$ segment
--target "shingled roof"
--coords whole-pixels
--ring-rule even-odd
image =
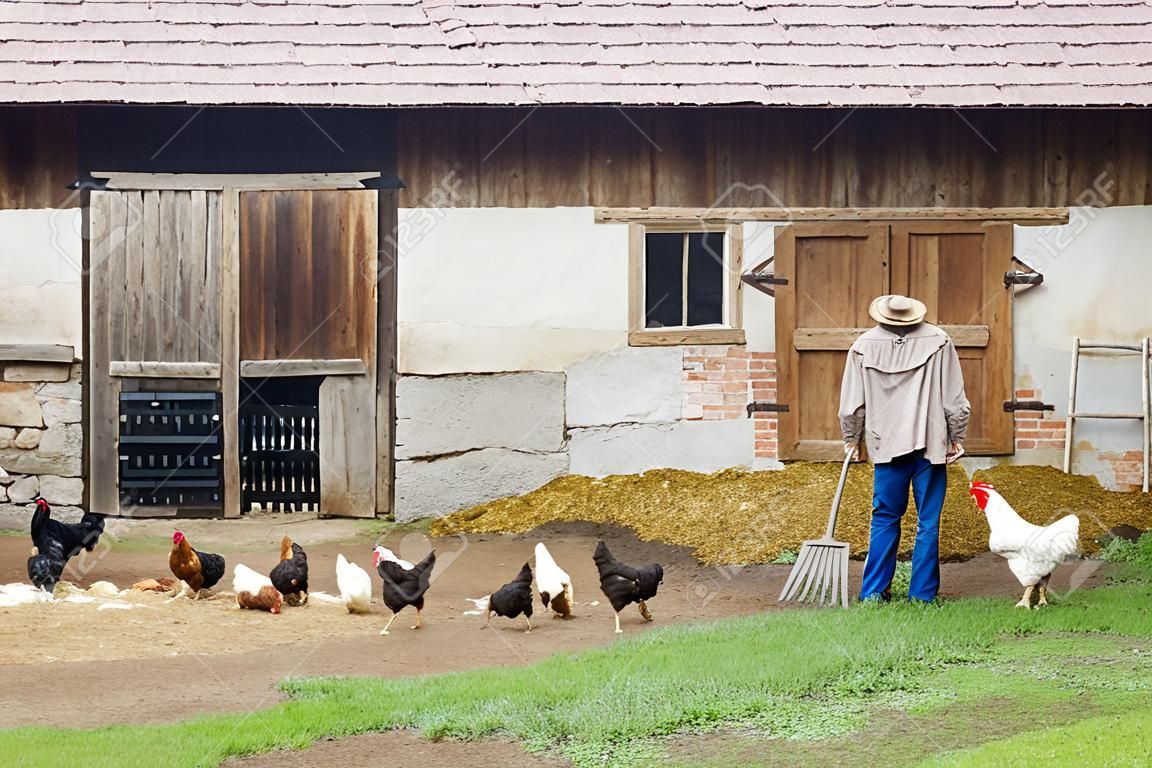
[[[1021,106],[1152,105],[1152,3],[1123,0],[600,0],[537,2],[514,0],[48,0],[0,2],[0,102],[90,102],[414,106],[456,104],[675,104]]]

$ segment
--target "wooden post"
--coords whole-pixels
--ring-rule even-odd
[[[119,430],[119,381],[109,376],[109,315],[106,311],[89,317],[89,347],[88,376],[86,382],[89,420],[87,442],[89,511],[104,514],[120,515],[118,480]],[[109,261],[122,258],[123,238],[125,204],[120,193],[94,192],[90,194],[91,205],[88,214],[87,229],[89,304],[106,308],[109,300]],[[101,237],[94,239],[92,233],[101,233]]]
[[[1076,409],[1076,396],[1078,369],[1081,342],[1079,337],[1074,337],[1069,382],[1069,389],[1068,412],[1066,418],[1066,425],[1063,470],[1066,475],[1071,472],[1071,456],[1073,440],[1073,434]]]
[[[220,430],[223,443],[222,467],[223,483],[223,512],[225,517],[239,517],[241,513],[241,498],[239,456],[239,378],[240,374],[239,317],[240,290],[239,279],[239,216],[240,192],[233,188],[225,188],[221,194],[220,209],[220,321],[221,325],[220,364],[222,395],[222,409]]]
[[[398,256],[396,238],[397,226],[397,191],[393,189],[381,189],[378,193],[377,296],[376,455],[377,453],[375,511],[378,516],[390,515],[394,510],[395,482],[394,440],[396,415],[395,396],[397,373],[397,279]]]

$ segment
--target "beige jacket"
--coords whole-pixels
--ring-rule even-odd
[[[956,349],[947,334],[933,325],[921,323],[902,337],[880,326],[861,335],[850,348],[843,377],[839,415],[842,433],[846,443],[855,444],[863,437],[873,463],[886,463],[899,456],[921,449],[932,464],[944,463],[951,441],[962,443],[965,438],[971,406],[965,395],[962,374]]]

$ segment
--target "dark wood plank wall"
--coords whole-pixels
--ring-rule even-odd
[[[365,191],[304,191],[242,192],[240,196],[240,354],[241,360],[334,359],[358,358],[375,367],[375,287],[377,192]]]
[[[889,110],[716,108],[688,110],[629,108],[459,108],[403,111],[399,117],[398,159],[400,176],[405,182],[400,207],[477,206],[822,206],[847,207],[1138,205],[1152,203],[1152,110]]]
[[[66,188],[77,179],[77,127],[76,109],[69,107],[6,107],[0,107],[0,209],[28,209],[74,207],[79,204],[79,197]]]
[[[452,108],[399,111],[399,175],[408,185],[399,202],[403,208],[453,203],[460,206],[663,205],[930,206],[1046,206],[1075,204],[1103,172],[1112,183],[1108,205],[1152,204],[1152,110],[988,110],[771,109],[553,108]],[[0,107],[0,208],[41,208],[75,204],[65,186],[77,177],[77,107]]]

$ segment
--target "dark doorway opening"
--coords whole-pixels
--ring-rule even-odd
[[[318,511],[320,501],[319,390],[324,376],[241,379],[239,415],[241,511],[246,513],[258,508],[265,511]]]

